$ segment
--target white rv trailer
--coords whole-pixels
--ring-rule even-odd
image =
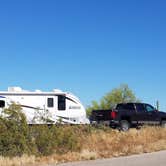
[[[13,102],[20,105],[22,108],[22,112],[25,114],[27,121],[28,124],[37,124],[50,123],[50,122],[54,124],[58,122],[64,123],[75,124],[89,124],[89,121],[86,116],[86,112],[85,109],[78,98],[72,94],[70,93],[61,91],[56,89],[51,92],[43,92],[39,90],[34,91],[32,92],[24,90],[23,90],[19,87],[10,87],[9,86],[8,91],[1,91],[0,94],[0,110],[2,111],[3,109],[8,107]]]

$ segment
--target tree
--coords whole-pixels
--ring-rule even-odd
[[[132,90],[129,88],[127,84],[123,84],[121,85],[120,86],[120,87],[114,89],[110,92],[108,93],[104,96],[102,98],[99,103],[96,101],[92,101],[92,105],[87,108],[87,114],[90,115],[91,111],[97,109],[111,109],[115,107],[118,103],[137,102],[139,102],[139,101],[136,97]]]

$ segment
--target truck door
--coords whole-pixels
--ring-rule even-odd
[[[160,122],[160,118],[158,114],[158,113],[155,108],[148,104],[145,104],[145,108],[147,113],[147,116],[148,124],[159,124]]]
[[[136,105],[135,103],[136,109],[136,113],[137,111],[136,118],[136,119],[139,124],[143,124],[146,123],[148,115],[147,117],[147,113],[145,109],[144,104],[138,103]]]

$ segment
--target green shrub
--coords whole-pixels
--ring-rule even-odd
[[[34,141],[37,149],[38,155],[49,155],[55,152],[56,153],[64,154],[70,151],[79,151],[81,147],[79,141],[79,139],[72,127],[60,126],[51,125],[53,126],[42,125],[38,125],[40,126],[33,126],[32,125],[30,134]]]
[[[31,126],[27,125],[26,119],[25,115],[21,111],[21,107],[13,103],[9,108],[4,110],[3,116],[0,116],[0,155],[5,156],[20,156],[24,154],[32,154],[38,156],[42,156],[49,155],[53,153],[63,154],[69,152],[73,152],[80,151],[82,147],[81,141],[82,137],[84,137],[93,132],[98,132],[96,131],[102,130],[106,131],[108,128],[101,126],[95,127],[88,125],[87,126],[83,125],[49,125],[51,126],[45,125],[35,125]]]
[[[53,153],[55,151],[56,143],[54,139],[53,133],[51,132],[50,128],[46,125],[40,125],[38,126],[33,126],[31,129],[31,130],[30,134],[33,139],[36,146],[36,151],[37,151],[36,155],[49,155]]]
[[[3,114],[4,115],[0,117],[0,155],[5,156],[20,156],[24,154],[45,155],[49,155],[55,152],[58,153],[66,153],[70,151],[76,151],[80,150],[81,147],[79,143],[78,131],[78,128],[73,126],[62,126],[64,125],[58,126],[53,125],[49,126],[45,125],[40,125],[28,126],[26,121],[26,117],[24,115],[21,111],[21,107],[13,103],[9,108],[4,110]]]
[[[15,104],[12,104],[9,108],[4,110],[4,115],[6,115],[2,117],[1,115],[0,120],[0,155],[5,156],[20,156],[25,153],[29,154],[30,153],[33,151],[33,144],[30,137],[29,136],[29,130],[28,126],[26,122],[26,119],[24,115],[21,111],[21,107]]]
[[[70,151],[79,151],[81,147],[80,144],[79,137],[75,132],[71,126],[66,126],[68,127],[64,126],[58,127],[53,126],[52,130],[54,137],[54,139],[56,143],[56,152],[59,153],[66,153]]]

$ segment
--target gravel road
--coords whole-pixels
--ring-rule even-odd
[[[90,161],[74,162],[72,163],[60,164],[57,166],[166,166],[166,151],[159,151],[161,152],[156,152],[148,154],[135,155],[127,157],[114,158],[110,159],[106,159]],[[49,166],[53,166],[55,165],[51,165]]]

